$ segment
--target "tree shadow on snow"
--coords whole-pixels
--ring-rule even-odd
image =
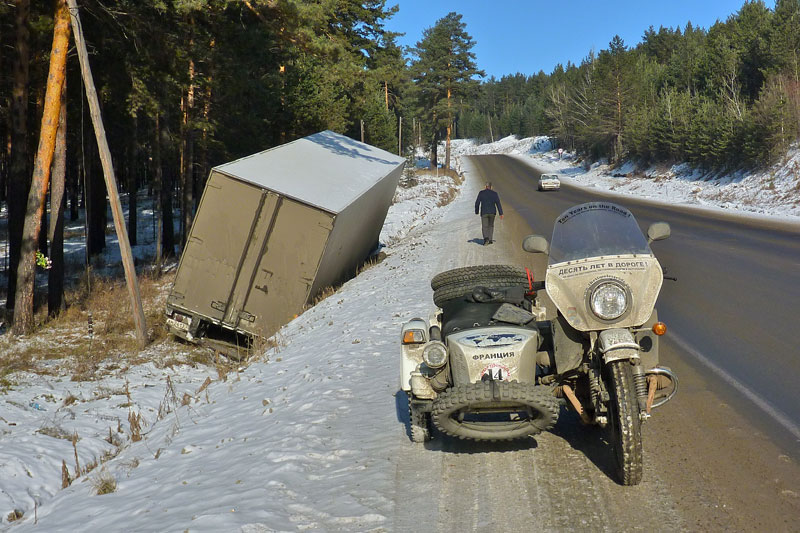
[[[477,244],[483,246],[484,240],[483,238],[474,238],[467,241],[468,243],[472,243]]]

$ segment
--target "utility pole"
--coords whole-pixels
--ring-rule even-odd
[[[76,0],[67,0],[70,10],[72,26],[88,103],[96,137],[117,235],[127,284],[132,306],[137,339],[140,348],[144,348],[148,342],[145,319],[131,249],[125,224],[110,152],[101,115],[99,103],[91,71]]]
[[[365,141],[364,123],[363,118],[361,121],[360,119],[361,138],[361,142],[364,143]]]

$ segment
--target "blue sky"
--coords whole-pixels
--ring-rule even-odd
[[[406,33],[398,40],[402,46],[413,46],[421,39],[423,30],[434,25],[436,21],[452,11],[460,13],[468,31],[476,43],[473,50],[477,56],[478,66],[494,77],[520,72],[528,76],[542,70],[549,74],[557,64],[580,63],[593,47],[596,51],[607,48],[609,41],[618,33],[629,47],[639,43],[644,32],[649,26],[684,27],[688,21],[707,29],[718,20],[724,21],[742,7],[744,0],[566,0],[545,2],[538,0],[463,0],[458,2],[434,0],[387,0],[387,6],[399,5],[400,11],[385,24],[388,30]],[[766,0],[767,7],[774,8],[774,0]]]

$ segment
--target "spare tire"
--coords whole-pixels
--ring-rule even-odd
[[[475,287],[480,286],[497,289],[519,286],[528,286],[527,272],[524,268],[508,265],[479,265],[454,269],[437,274],[431,281],[431,286],[434,291],[434,304],[441,308],[444,302],[471,294]]]
[[[470,282],[466,282],[459,284],[453,284],[444,286],[434,291],[434,304],[438,307],[443,307],[446,302],[455,299],[464,297],[470,295],[476,287],[481,286],[494,289],[503,289],[511,287],[517,287],[521,285],[518,279],[514,278],[498,278],[493,280],[488,280],[482,283]]]
[[[491,441],[521,438],[537,434],[552,427],[556,423],[560,407],[550,388],[527,383],[496,381],[484,381],[465,385],[455,386],[442,393],[434,400],[431,417],[437,428],[444,433],[462,439],[485,440]],[[529,410],[533,415],[525,418],[502,420],[490,420],[473,419],[463,415],[498,402],[507,405],[518,406],[509,410]]]
[[[511,279],[518,280],[518,284],[527,284],[528,280],[526,270],[521,267],[510,265],[478,265],[458,268],[442,272],[433,277],[431,281],[431,288],[435,291],[440,288],[447,285],[465,283],[472,283],[475,285],[487,285],[491,280],[498,279]]]

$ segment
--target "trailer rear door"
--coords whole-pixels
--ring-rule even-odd
[[[249,290],[243,307],[238,312],[238,328],[253,334],[262,335],[276,331],[296,314],[300,313],[308,297],[330,233],[333,227],[334,216],[326,212],[286,198],[280,198],[265,244],[259,255],[260,260],[251,282],[247,284]]]
[[[183,254],[169,302],[219,321],[223,320],[228,302],[239,272],[243,256],[249,244],[253,228],[263,204],[263,191],[258,187],[212,172],[203,196]]]

